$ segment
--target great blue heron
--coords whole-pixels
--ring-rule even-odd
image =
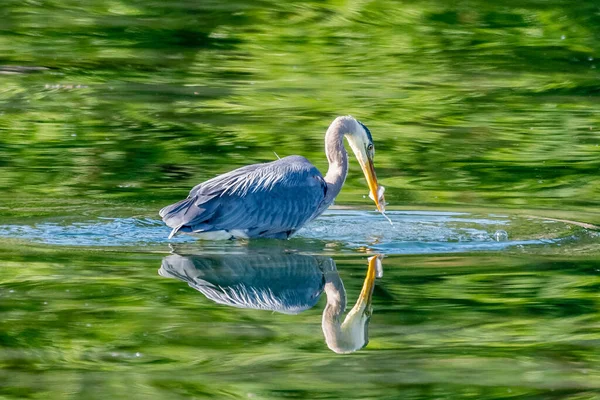
[[[330,165],[325,178],[306,158],[299,156],[290,156],[271,162],[246,166],[213,178],[194,187],[186,199],[162,208],[159,213],[166,225],[172,228],[169,239],[179,233],[194,233],[208,239],[248,238],[258,237],[287,239],[305,224],[318,216],[334,201],[346,179],[348,167],[347,153],[342,139],[346,137],[365,175],[373,199],[379,211],[383,212],[385,203],[376,176],[373,163],[374,147],[371,133],[365,125],[350,116],[343,116],[335,119],[329,127],[325,136],[325,152]]]
[[[286,314],[297,314],[315,306],[324,290],[328,299],[322,315],[322,330],[328,347],[336,353],[350,353],[362,348],[368,343],[368,325],[372,312],[372,297],[375,278],[382,276],[381,256],[373,256],[369,258],[369,264],[360,294],[354,306],[344,317],[346,305],[346,292],[333,259],[329,257],[305,255],[289,253],[270,253],[266,254],[231,254],[183,255],[173,254],[163,258],[159,274],[164,277],[180,279],[216,303],[232,307],[273,311]]]

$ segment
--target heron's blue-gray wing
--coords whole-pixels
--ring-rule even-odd
[[[247,166],[216,177],[195,187],[188,198],[178,203],[164,208],[160,213],[166,223],[176,231],[183,228],[187,231],[201,232],[227,230],[243,230],[249,236],[274,236],[280,234],[290,235],[312,218],[325,196],[326,185],[320,172],[303,157],[291,156],[270,163]]]

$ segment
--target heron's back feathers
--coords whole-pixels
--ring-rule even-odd
[[[324,198],[327,186],[321,174],[305,157],[291,156],[269,163],[246,166],[216,177],[198,185],[191,190],[188,198],[163,208],[159,213],[165,223],[173,229],[170,237],[179,232],[243,231],[249,237],[287,237],[313,218]]]

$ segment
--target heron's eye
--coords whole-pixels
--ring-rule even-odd
[[[372,145],[374,144],[370,144],[367,146],[367,150],[369,151],[373,151],[374,146]]]

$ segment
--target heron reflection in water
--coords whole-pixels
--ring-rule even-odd
[[[193,233],[204,239],[252,238],[257,237],[287,239],[304,225],[318,216],[330,206],[343,186],[348,170],[348,157],[342,140],[346,137],[365,175],[370,191],[370,196],[374,201],[379,211],[383,213],[385,204],[382,187],[378,185],[373,162],[375,151],[372,137],[368,128],[351,116],[343,116],[335,119],[325,133],[325,151],[329,164],[327,174],[323,177],[319,170],[302,156],[291,156],[267,163],[249,165],[218,176],[194,187],[186,199],[165,207],[159,213],[165,224],[172,229],[168,239],[179,233]]]
[[[368,324],[372,311],[372,296],[375,278],[382,276],[381,256],[377,255],[369,258],[367,273],[358,300],[342,321],[343,314],[346,307],[346,292],[333,259],[329,257],[292,254],[267,254],[235,255],[231,254],[211,255],[183,255],[173,254],[164,258],[159,272],[160,276],[182,280],[214,302],[233,307],[275,311],[286,314],[297,314],[313,307],[324,290],[327,300],[322,316],[322,327],[327,346],[336,353],[351,353],[364,347],[368,342]]]

